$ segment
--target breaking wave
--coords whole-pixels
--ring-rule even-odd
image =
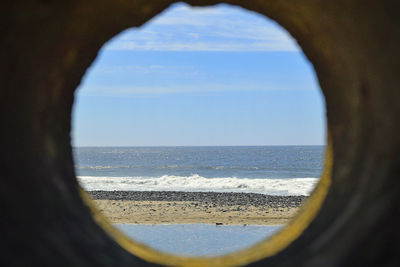
[[[85,190],[90,191],[100,190],[111,191],[177,191],[200,192],[233,192],[258,193],[272,195],[309,195],[319,180],[318,178],[281,178],[277,179],[267,178],[240,178],[232,177],[206,178],[196,174],[189,176],[180,176],[166,175],[159,177],[107,177],[85,176],[79,176],[78,179]]]

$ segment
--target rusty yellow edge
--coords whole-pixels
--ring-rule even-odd
[[[280,231],[271,237],[253,246],[243,250],[222,256],[216,257],[186,257],[170,254],[162,253],[136,241],[132,240],[111,225],[105,217],[98,210],[92,200],[83,189],[80,190],[82,198],[91,210],[93,217],[98,224],[107,233],[126,250],[135,255],[149,262],[170,266],[241,266],[276,254],[286,248],[292,242],[298,238],[318,213],[327,194],[331,183],[331,170],[333,162],[332,157],[332,148],[331,141],[328,137],[328,144],[326,154],[325,167],[321,178],[317,186],[306,203],[302,207],[298,215]]]

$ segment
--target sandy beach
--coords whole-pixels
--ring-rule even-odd
[[[292,218],[296,215],[300,207],[306,198],[305,196],[273,196],[260,194],[246,193],[191,192],[149,191],[142,192],[130,191],[92,191],[88,192],[101,212],[113,223],[156,224],[185,224],[196,223],[232,225],[274,225],[287,223]]]

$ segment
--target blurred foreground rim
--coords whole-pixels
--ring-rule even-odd
[[[2,127],[0,134],[1,159],[0,200],[2,207],[0,258],[2,265],[101,266],[199,265],[306,266],[400,266],[400,218],[398,208],[400,204],[400,106],[397,102],[400,98],[400,52],[400,6],[398,1],[385,0],[381,1],[342,0],[332,1],[287,0],[253,1],[225,1],[272,18],[286,28],[299,43],[308,59],[313,63],[326,101],[329,141],[325,172],[311,200],[296,220],[269,241],[244,251],[217,258],[186,259],[156,252],[127,239],[112,228],[81,198],[83,194],[76,179],[69,134],[74,92],[84,74],[105,42],[127,28],[141,25],[175,1],[121,1],[72,1],[62,0],[56,2],[30,1],[10,1],[3,3],[1,11],[0,70],[0,120]],[[213,5],[222,1],[195,0],[186,2],[193,5]]]

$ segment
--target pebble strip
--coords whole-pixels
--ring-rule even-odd
[[[262,206],[272,208],[299,208],[308,197],[306,196],[278,196],[250,193],[236,193],[202,192],[189,192],[167,191],[90,191],[89,194],[94,200],[118,200],[141,201],[183,201],[198,202],[215,206],[249,206],[260,207]]]

